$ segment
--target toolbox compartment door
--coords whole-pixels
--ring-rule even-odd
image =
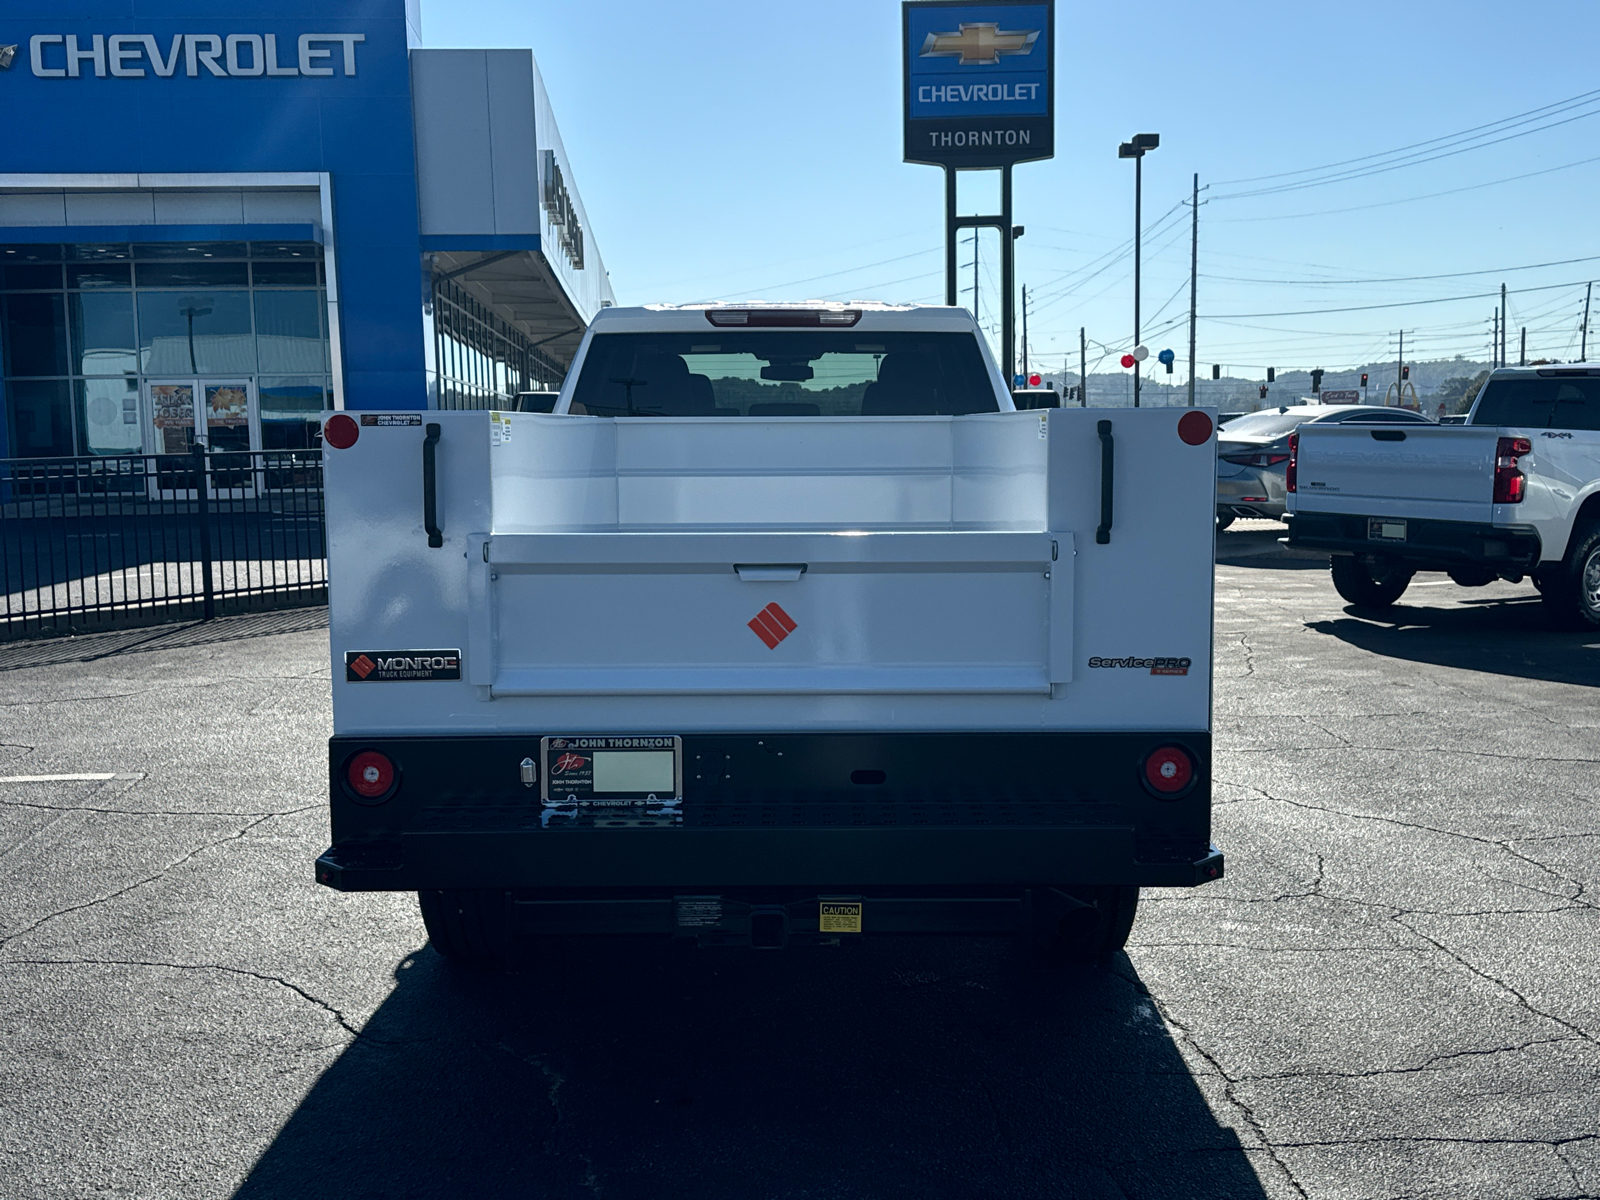
[[[566,533],[485,535],[473,566],[480,576],[468,677],[500,696],[688,694],[1014,693],[1048,695],[1052,685],[1071,679],[1072,535],[1039,532],[917,531],[806,533]]]

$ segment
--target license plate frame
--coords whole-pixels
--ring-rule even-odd
[[[1407,541],[1408,532],[1406,519],[1370,517],[1368,521],[1368,540],[1392,543],[1403,543]]]
[[[682,737],[677,735],[567,735],[540,738],[540,795],[542,806],[557,808],[624,808],[678,804],[683,796],[683,758]],[[670,754],[670,784],[662,771],[662,756]]]

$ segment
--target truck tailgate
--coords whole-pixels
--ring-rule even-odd
[[[1493,515],[1493,483],[1497,430],[1467,426],[1309,424],[1300,426],[1297,462],[1298,490],[1291,498],[1291,512],[1356,513],[1390,517],[1489,523]]]

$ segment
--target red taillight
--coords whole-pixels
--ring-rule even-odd
[[[1157,748],[1146,757],[1143,766],[1144,779],[1150,789],[1160,796],[1176,796],[1186,791],[1194,781],[1195,769],[1193,760],[1186,750],[1177,745],[1168,745]]]
[[[392,789],[395,779],[395,769],[391,760],[380,752],[368,750],[356,754],[349,762],[346,773],[349,786],[357,795],[366,799],[376,799],[385,795]]]
[[[1297,431],[1290,434],[1288,441],[1289,450],[1286,471],[1286,491],[1292,493],[1297,492],[1297,461],[1299,436]]]
[[[359,435],[359,425],[348,415],[341,413],[330,417],[324,425],[323,436],[326,443],[337,449],[346,449],[355,444]]]
[[[1229,454],[1220,456],[1223,461],[1244,466],[1263,468],[1271,467],[1287,461],[1290,455],[1283,453],[1243,453],[1239,454]]]
[[[1532,445],[1528,438],[1500,437],[1497,444],[1493,491],[1493,503],[1521,503],[1525,497],[1526,478],[1518,468],[1519,457],[1531,453]]]

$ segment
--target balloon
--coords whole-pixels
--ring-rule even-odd
[[[1133,354],[1124,354],[1121,358],[1121,365],[1125,368],[1132,368],[1137,360]]]
[[[1141,345],[1134,348],[1132,353],[1135,360],[1142,363],[1148,358],[1149,352],[1147,347]]]

